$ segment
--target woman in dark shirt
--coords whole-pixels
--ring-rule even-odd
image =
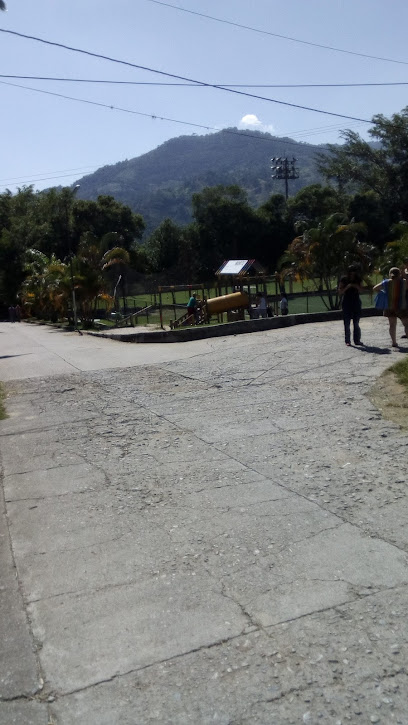
[[[342,305],[344,326],[345,338],[345,345],[351,346],[351,335],[350,331],[351,321],[353,321],[353,340],[355,345],[362,345],[361,338],[361,332],[359,323],[361,315],[361,304],[360,293],[362,290],[362,279],[359,273],[355,267],[350,267],[346,275],[341,278],[339,286],[339,292],[342,297]]]

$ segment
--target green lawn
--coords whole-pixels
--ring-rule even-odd
[[[325,305],[320,295],[308,294],[303,289],[304,295],[300,297],[292,297],[289,293],[289,314],[308,313],[327,311],[329,307]],[[172,320],[179,318],[183,313],[183,308],[187,305],[188,297],[188,292],[175,292],[175,296],[176,304],[182,306],[174,308],[171,293],[163,293],[162,298],[162,304],[168,306],[163,308],[163,325],[168,326]],[[126,303],[129,308],[138,307],[144,308],[154,304],[154,295],[139,295],[126,298]],[[138,316],[138,325],[160,325],[160,321],[159,310]],[[367,294],[361,296],[363,308],[372,307],[373,304],[371,295]],[[300,282],[293,285],[293,292],[302,293],[302,286]],[[270,284],[268,287],[268,294],[275,297],[275,285]],[[216,291],[213,287],[210,291],[210,297],[216,296]],[[213,325],[216,321],[215,317],[211,322]],[[157,294],[156,302],[158,305],[159,299]],[[255,295],[255,286],[253,292]]]
[[[399,381],[406,389],[408,391],[408,359],[403,359],[394,364],[390,369],[391,371],[395,373]]]
[[[132,307],[145,307],[155,303],[159,304],[159,295],[147,294],[146,293],[132,296],[130,294],[126,299],[127,306]],[[162,293],[162,305],[172,305],[174,301],[178,304],[186,306],[191,293],[187,290],[186,291],[174,291],[174,300],[171,292]],[[292,287],[293,293],[299,293],[316,292],[316,287],[312,281],[304,282],[294,281]],[[325,306],[319,297],[309,297],[309,312],[324,311]],[[306,297],[304,302],[296,301],[291,301],[290,311],[295,312],[307,312]],[[276,295],[276,286],[274,282],[268,282],[266,286],[268,295]],[[205,294],[214,297],[219,294],[215,287],[205,288]],[[362,295],[363,306],[371,306],[370,296]],[[372,279],[373,284],[380,280],[379,275],[374,275]],[[256,290],[255,285],[251,285],[251,292],[255,295]],[[287,281],[285,285],[288,295],[290,291],[290,287]],[[333,279],[333,287],[334,289],[337,281]],[[197,295],[200,296],[200,291],[197,287]]]

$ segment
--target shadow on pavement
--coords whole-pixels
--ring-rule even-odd
[[[33,353],[20,353],[22,354],[8,355],[4,355],[0,356],[0,359],[4,359],[16,357],[29,355]]]
[[[366,345],[362,346],[353,346],[357,349],[362,352],[365,352],[377,354],[391,354],[391,349],[389,348],[384,348],[373,346],[369,346]]]
[[[83,334],[81,330],[76,330],[72,327],[66,327],[64,328],[51,325],[40,324],[36,325],[33,323],[27,323],[32,327],[36,326],[51,333],[55,333],[64,334],[73,332],[77,332],[79,335]]]

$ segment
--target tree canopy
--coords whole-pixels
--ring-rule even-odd
[[[374,256],[374,250],[365,241],[365,225],[348,221],[342,214],[336,213],[329,216],[316,227],[309,228],[292,241],[283,260],[283,266],[294,272],[302,279],[311,279],[319,290],[320,285],[328,294],[328,305],[322,295],[323,302],[331,309],[336,309],[338,305],[337,289],[333,292],[333,279],[338,280],[340,276],[352,263],[358,263],[363,273],[367,273],[371,267]]]
[[[373,126],[369,131],[374,143],[369,143],[361,138],[358,133],[348,129],[342,133],[345,143],[341,146],[329,145],[330,155],[319,155],[319,169],[327,179],[335,180],[340,188],[363,192],[372,192],[392,221],[408,218],[408,106],[399,113],[387,118],[381,114],[374,116],[372,120]]]
[[[115,234],[115,246],[124,248],[128,251],[138,245],[144,229],[144,223],[142,217],[112,197],[102,196],[95,201],[78,200],[75,195],[75,189],[68,187],[37,192],[30,186],[21,188],[14,196],[9,190],[0,195],[0,303],[7,305],[14,301],[18,291],[26,275],[25,264],[25,252],[29,249],[35,249],[49,259],[54,258],[64,261],[78,249],[81,239],[85,233],[91,233],[99,239],[108,233]]]

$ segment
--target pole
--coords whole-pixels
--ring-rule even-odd
[[[72,296],[72,303],[74,322],[74,331],[79,332],[82,336],[82,332],[78,328],[77,312],[75,290],[73,267],[72,237],[71,233],[70,216],[71,208],[67,205],[66,209],[67,219],[66,218],[67,224],[68,246],[70,265],[71,290]],[[78,183],[71,191],[71,207],[74,200],[74,196],[81,186]]]
[[[285,181],[285,197],[287,202],[289,192],[288,181],[299,178],[299,174],[296,168],[295,163],[297,159],[293,157],[291,161],[286,157],[274,157],[270,160],[273,164],[271,168],[273,172],[272,177],[274,179],[280,179]]]
[[[159,287],[159,307],[160,325],[161,329],[164,329],[163,324],[163,319],[162,300],[162,296],[161,287]]]
[[[72,251],[70,254],[70,274],[71,278],[72,298],[73,313],[74,319],[74,330],[78,332],[77,325],[77,318],[76,299],[75,294],[74,279],[73,272]]]

